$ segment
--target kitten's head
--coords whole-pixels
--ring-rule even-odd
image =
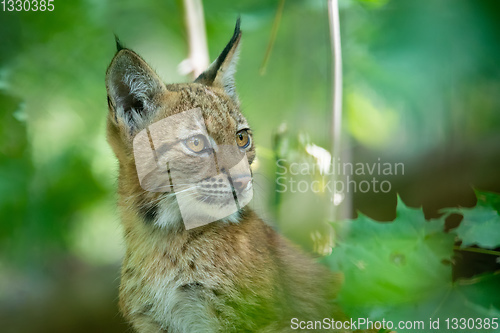
[[[118,50],[106,73],[109,112],[108,117],[108,139],[120,163],[119,189],[123,205],[135,212],[146,221],[163,227],[174,228],[191,228],[215,221],[237,222],[241,208],[249,202],[252,196],[251,172],[249,167],[255,156],[255,150],[249,125],[239,109],[239,104],[234,85],[235,66],[241,34],[238,21],[232,38],[215,62],[192,83],[184,84],[165,84],[137,53],[118,45]]]

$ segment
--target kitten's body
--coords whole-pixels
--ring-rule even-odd
[[[138,227],[127,233],[126,239],[128,250],[123,266],[120,293],[120,304],[122,311],[139,332],[152,332],[164,330],[168,332],[227,332],[258,331],[267,332],[290,331],[290,321],[293,317],[312,320],[331,317],[333,313],[327,299],[332,297],[332,287],[340,285],[330,277],[328,272],[300,254],[249,210],[243,213],[239,224],[215,223],[187,231],[173,233],[146,225],[140,220],[134,222]]]
[[[320,320],[334,316],[335,310],[332,301],[340,285],[340,276],[332,273],[301,253],[262,221],[250,208],[246,207],[224,219],[188,231],[184,226],[174,193],[146,192],[139,182],[133,150],[133,138],[142,129],[169,116],[195,108],[201,109],[210,140],[215,145],[235,145],[235,134],[249,127],[246,120],[240,112],[232,81],[235,54],[240,38],[238,25],[233,38],[216,62],[192,84],[164,85],[144,61],[130,50],[120,48],[109,68],[106,79],[109,105],[108,124],[108,139],[120,162],[119,183],[119,205],[125,233],[126,256],[123,263],[120,291],[120,309],[138,332],[239,332],[246,331],[271,332],[290,331],[290,320],[295,317],[301,320]],[[194,173],[202,173],[203,157],[191,153],[183,146],[177,153],[184,151],[192,161],[181,169]],[[253,144],[242,148],[251,164],[255,156],[255,150]],[[222,174],[204,179],[208,187],[226,176]],[[234,189],[220,192],[235,194]]]

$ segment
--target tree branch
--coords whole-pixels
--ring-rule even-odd
[[[185,23],[188,36],[189,53],[188,58],[181,62],[179,66],[179,70],[183,75],[191,74],[193,79],[209,67],[209,59],[204,17],[202,1],[200,0],[183,0],[185,17]]]

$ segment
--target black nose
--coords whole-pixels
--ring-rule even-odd
[[[248,184],[251,180],[251,177],[247,176],[242,176],[244,177],[239,177],[235,179],[233,179],[233,186],[236,191],[240,191],[240,192],[245,189]]]

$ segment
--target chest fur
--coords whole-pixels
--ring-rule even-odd
[[[229,323],[245,322],[238,304],[245,304],[245,308],[251,308],[252,304],[274,308],[272,290],[277,272],[270,268],[271,254],[267,246],[261,246],[248,237],[249,233],[239,230],[216,229],[173,235],[157,234],[141,235],[130,235],[128,241],[128,251],[123,263],[120,296],[121,309],[127,317],[148,316],[162,328],[171,332],[216,331]]]

